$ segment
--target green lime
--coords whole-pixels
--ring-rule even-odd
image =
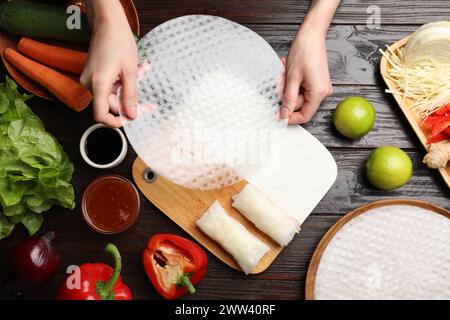
[[[366,98],[356,97],[349,97],[340,102],[334,111],[333,120],[335,126],[338,131],[347,138],[356,139],[360,138],[367,134],[373,127],[375,120],[375,110],[371,103]]]
[[[369,180],[375,187],[388,190],[399,188],[408,182],[412,174],[412,162],[409,156],[401,149],[391,146],[383,146],[372,151],[366,163],[366,173]]]

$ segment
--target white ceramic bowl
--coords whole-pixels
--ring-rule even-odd
[[[87,139],[90,134],[95,130],[102,127],[107,127],[102,124],[95,124],[88,128],[83,134],[81,138],[79,148],[80,146],[80,152],[82,157],[85,161],[87,163],[91,166],[95,168],[102,169],[108,169],[113,168],[120,164],[124,159],[127,153],[128,148],[128,144],[125,136],[120,129],[114,128],[110,128],[111,130],[115,130],[120,137],[122,142],[122,148],[120,153],[118,157],[113,161],[107,164],[98,164],[89,159],[85,149]]]

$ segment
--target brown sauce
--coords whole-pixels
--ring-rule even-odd
[[[98,231],[108,233],[118,232],[122,231],[135,222],[139,211],[139,197],[135,188],[128,180],[119,176],[104,176],[91,183],[86,190],[83,199],[83,212],[88,223]]]

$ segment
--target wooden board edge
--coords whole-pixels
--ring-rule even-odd
[[[404,198],[399,198],[395,199],[391,199],[381,200],[369,203],[358,208],[345,215],[336,222],[324,235],[317,246],[312,256],[307,272],[305,284],[305,300],[314,300],[314,290],[316,273],[323,253],[329,243],[340,229],[351,220],[360,215],[372,209],[392,205],[410,205],[419,207],[433,211],[450,219],[450,211],[442,207],[420,200]]]
[[[422,130],[419,125],[418,121],[416,117],[410,109],[403,103],[403,99],[400,95],[396,94],[392,94],[398,105],[407,119],[414,132],[415,132],[424,148],[428,151],[429,147],[427,143],[427,138]],[[389,67],[389,62],[383,54],[380,61],[380,72],[384,81],[389,89],[392,90],[396,88],[395,84],[390,80],[387,74],[387,71]],[[450,188],[450,175],[447,168],[450,166],[450,161],[445,168],[441,168],[437,169],[442,177],[448,188]],[[408,36],[390,45],[391,50],[395,50],[403,46],[406,42],[409,37]]]

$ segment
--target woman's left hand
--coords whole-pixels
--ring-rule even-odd
[[[322,101],[333,92],[329,74],[326,44],[326,35],[319,32],[313,28],[306,27],[300,29],[290,49],[287,59],[284,61],[286,69],[286,77],[283,98],[283,105],[280,116],[284,119],[289,119],[289,124],[301,124],[309,122],[318,109]]]

